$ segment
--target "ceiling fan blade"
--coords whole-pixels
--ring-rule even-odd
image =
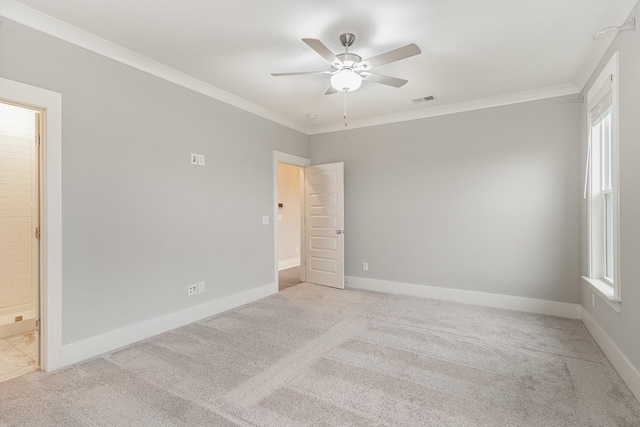
[[[363,61],[358,64],[358,67],[363,66],[367,69],[370,69],[393,62],[417,55],[421,53],[420,49],[417,45],[412,43],[403,47],[387,52]]]
[[[331,64],[337,66],[344,66],[341,60],[337,58],[335,54],[328,49],[322,42],[316,39],[303,38],[302,41],[305,43]]]
[[[408,82],[408,80],[402,79],[397,78],[379,74],[368,72],[361,73],[364,80],[382,84],[399,88]]]
[[[272,76],[287,76],[306,75],[327,74],[331,73],[328,71],[308,71],[306,72],[297,72],[277,73],[271,73]]]
[[[337,91],[334,87],[330,85],[326,92],[325,91],[325,95],[329,95],[337,93]]]

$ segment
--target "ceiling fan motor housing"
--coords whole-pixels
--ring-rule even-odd
[[[340,36],[340,40],[343,46],[348,47],[352,45],[355,40],[355,35],[351,33],[345,33]]]

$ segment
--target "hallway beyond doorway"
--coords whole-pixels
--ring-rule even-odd
[[[300,278],[300,266],[296,266],[290,268],[279,271],[278,277],[279,287],[279,291],[283,290],[301,283]]]

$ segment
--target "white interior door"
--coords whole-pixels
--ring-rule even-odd
[[[344,289],[344,164],[340,162],[331,164],[311,166],[305,168],[305,280],[312,283]]]

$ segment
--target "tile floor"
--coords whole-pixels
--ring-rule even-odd
[[[25,373],[37,370],[38,366],[36,362],[37,338],[35,331],[23,333],[0,339],[0,382],[17,377]]]

